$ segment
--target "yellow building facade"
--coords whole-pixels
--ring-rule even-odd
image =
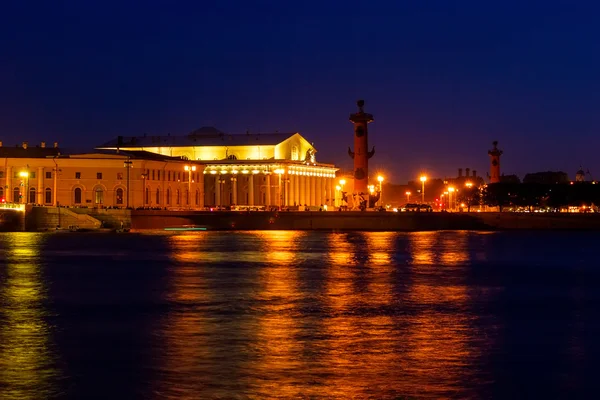
[[[204,185],[204,205],[210,207],[249,206],[282,207],[335,205],[335,174],[337,170],[334,165],[316,162],[316,148],[298,133],[244,134],[232,135],[223,133],[213,128],[201,128],[184,136],[152,136],[120,137],[99,147],[99,149],[117,151],[141,151],[169,157],[180,157],[203,165]]]
[[[8,203],[23,203],[56,206],[111,208],[145,208],[198,209],[243,206],[258,208],[335,205],[335,169],[333,165],[316,162],[316,148],[298,133],[251,134],[231,135],[222,133],[213,128],[202,128],[185,136],[158,136],[120,137],[97,148],[97,152],[82,154],[67,154],[55,143],[54,147],[46,147],[44,142],[37,146],[28,146],[26,142],[17,147],[4,147],[0,141],[0,201]]]

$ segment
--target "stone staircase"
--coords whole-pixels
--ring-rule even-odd
[[[34,207],[27,211],[26,220],[26,230],[34,231],[45,230],[53,230],[57,228],[66,229],[78,229],[93,230],[100,229],[102,225],[101,221],[86,214],[79,214],[74,212],[67,208],[55,207]]]

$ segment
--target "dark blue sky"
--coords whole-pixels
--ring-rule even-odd
[[[366,110],[374,114],[376,120],[370,127],[370,140],[377,150],[370,166],[383,171],[395,182],[405,182],[424,170],[435,175],[455,176],[457,167],[469,167],[485,174],[488,168],[487,150],[496,139],[504,151],[502,172],[519,174],[542,170],[564,170],[572,177],[581,164],[600,179],[600,162],[597,153],[600,142],[600,41],[599,6],[593,2],[545,1],[511,2],[451,1],[156,1],[85,1],[7,1],[0,3],[0,138],[8,146],[23,141],[57,141],[66,146],[97,145],[117,135],[185,133],[202,126],[214,126],[229,133],[287,131],[298,131],[318,147],[317,159],[344,167],[352,165],[346,151],[354,136],[348,117],[360,97],[366,100]]]

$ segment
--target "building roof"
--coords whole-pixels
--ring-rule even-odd
[[[31,147],[23,148],[23,146],[17,146],[13,147],[1,146],[0,149],[0,158],[43,158],[52,157],[60,155],[62,151],[60,148],[50,147]]]
[[[98,148],[116,148],[139,147],[166,147],[211,146],[236,146],[259,145],[276,145],[284,141],[296,133],[262,133],[228,134],[224,133],[213,127],[203,127],[193,131],[187,135],[177,136],[173,136],[169,135],[165,136],[145,135],[141,136],[120,136],[99,146]]]

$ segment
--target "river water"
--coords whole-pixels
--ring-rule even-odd
[[[286,231],[158,233],[154,232],[122,234],[0,233],[0,399],[94,398],[159,399],[252,398],[591,398],[597,391],[596,363],[600,356],[600,264],[598,258],[599,233],[517,232],[330,233]]]

